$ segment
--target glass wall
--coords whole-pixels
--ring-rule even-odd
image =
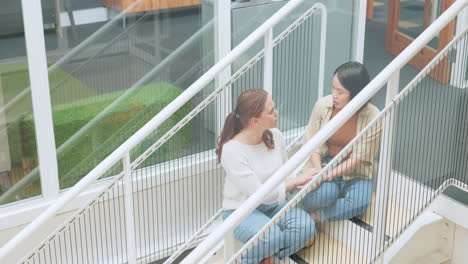
[[[41,187],[39,175],[34,120],[32,110],[32,102],[29,90],[29,77],[26,53],[25,37],[23,27],[21,1],[6,0],[2,2],[0,10],[0,205],[15,201],[37,196],[41,194]],[[30,175],[37,175],[37,177],[30,177]],[[28,177],[33,179],[25,181]]]
[[[53,127],[57,152],[60,189],[72,186],[77,182],[199,77],[203,74],[203,65],[213,64],[212,58],[203,58],[202,49],[203,34],[213,30],[212,11],[202,12],[200,0],[170,1],[157,2],[144,0],[127,1],[85,0],[41,0],[53,119]],[[3,127],[9,127],[0,137],[2,143],[1,162],[7,164],[18,171],[14,176],[0,177],[2,189],[7,189],[21,179],[29,186],[38,182],[39,178],[30,92],[21,93],[28,85],[27,69],[21,6],[21,1],[9,1],[5,9],[2,2],[0,37],[1,44],[0,59],[3,96],[3,105],[11,102],[11,108],[0,121]],[[19,200],[40,194],[40,186],[23,195],[26,188],[22,185],[9,195],[10,200]],[[164,127],[172,125],[183,116],[169,118]],[[157,162],[175,158],[188,153],[160,157]],[[187,139],[197,136],[187,131]],[[148,146],[154,143],[152,139],[144,144]],[[192,109],[190,103],[183,111]],[[11,151],[2,151],[7,145]]]
[[[57,152],[60,189],[71,187],[197,79],[214,64],[214,10],[212,1],[204,0],[167,1],[163,4],[145,0],[126,1],[88,0],[41,0],[53,117],[53,127]],[[9,196],[13,201],[40,194],[37,152],[30,94],[22,91],[29,86],[20,2],[8,0],[10,4],[2,8],[0,63],[3,92],[3,104],[11,103],[2,120],[7,133],[0,138],[11,152],[0,157],[3,163],[11,165],[9,176],[0,178],[1,186],[16,186]],[[318,65],[321,14],[312,17],[274,49],[275,59],[273,94],[281,113],[280,129],[287,130],[305,125],[318,92]],[[325,94],[329,93],[333,70],[340,64],[351,59],[355,40],[352,33],[357,25],[357,1],[334,1],[327,3],[328,15],[325,74]],[[161,150],[153,162],[158,163],[215,148],[217,115],[208,111],[206,115],[199,115],[200,121],[184,128],[170,150]],[[233,48],[288,1],[232,1],[231,18]],[[133,154],[133,159],[149,147],[205,97],[212,84],[195,97],[175,115],[168,120],[152,135],[142,142]],[[262,78],[262,63],[258,63],[248,80],[244,78],[236,83],[238,91],[261,86]],[[275,37],[317,1],[305,1],[304,5],[274,29]],[[263,47],[262,40],[248,54],[237,61],[232,69],[233,73]],[[14,184],[22,178],[22,185]]]
[[[200,1],[193,0],[179,1],[106,1],[95,0],[86,2],[74,1],[68,7],[64,1],[61,10],[62,24],[47,33],[55,42],[47,43],[47,56],[50,63],[57,66],[49,72],[55,136],[57,147],[60,187],[65,188],[72,186],[168,104],[202,74],[201,36],[198,32],[202,30],[203,26]],[[164,127],[169,127],[179,120],[181,116],[169,118]],[[148,147],[164,132],[162,127],[157,136],[143,144]],[[181,155],[169,155],[159,158],[158,162],[177,157]],[[44,16],[44,25],[47,26],[47,18]],[[81,7],[93,2],[91,6]],[[191,110],[189,105],[185,111]]]

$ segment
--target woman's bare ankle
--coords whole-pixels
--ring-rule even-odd
[[[264,258],[259,264],[274,264],[274,259],[271,257],[266,257],[268,258]]]
[[[318,218],[317,214],[315,212],[311,212],[309,213],[312,218],[315,222],[317,222]]]

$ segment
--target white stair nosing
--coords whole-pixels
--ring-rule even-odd
[[[432,212],[427,210],[414,220],[405,230],[392,244],[385,252],[380,258],[386,263],[397,255],[398,253],[411,239],[422,227],[433,223],[439,221],[444,218]]]

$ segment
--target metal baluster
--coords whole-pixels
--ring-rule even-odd
[[[382,138],[382,143],[381,147],[380,160],[378,171],[378,179],[376,193],[376,210],[373,221],[374,230],[372,239],[375,246],[374,250],[371,252],[372,258],[375,258],[374,254],[378,254],[385,245],[385,232],[389,193],[388,187],[389,181],[389,177],[392,171],[393,163],[394,141],[394,126],[396,114],[396,108],[388,112],[388,114],[384,120]],[[387,107],[391,103],[393,99],[398,93],[400,72],[398,69],[389,79],[387,85],[386,103]]]
[[[130,155],[128,151],[123,158],[124,172],[125,173],[124,180],[124,195],[125,209],[126,231],[127,254],[128,262],[130,264],[136,264],[136,251],[135,232],[134,217],[133,200],[132,179],[131,175],[132,171],[130,165]]]
[[[273,31],[271,27],[266,33],[265,35],[264,44],[264,76],[263,81],[264,85],[263,89],[269,93],[271,96],[272,94],[272,89],[273,67]]]

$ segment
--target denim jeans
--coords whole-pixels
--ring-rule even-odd
[[[308,212],[316,210],[316,214],[319,221],[331,221],[348,219],[365,212],[371,201],[373,184],[372,180],[368,180],[360,178],[356,178],[346,181],[341,177],[337,177],[330,181],[322,182],[320,186],[306,195],[302,201],[302,207]],[[327,157],[326,161],[329,162],[331,159]]]
[[[302,209],[297,207],[292,209],[281,219],[277,225],[270,229],[266,235],[252,248],[242,258],[242,263],[258,263],[268,257],[273,257],[278,259],[282,259],[300,250],[304,245],[310,241],[315,234],[315,224],[311,217]],[[276,204],[270,205],[262,204],[258,207],[234,229],[234,237],[244,243],[245,243],[260,231],[282,207],[286,205],[287,201],[282,204]],[[224,212],[223,218],[225,219],[235,210],[228,210]]]

